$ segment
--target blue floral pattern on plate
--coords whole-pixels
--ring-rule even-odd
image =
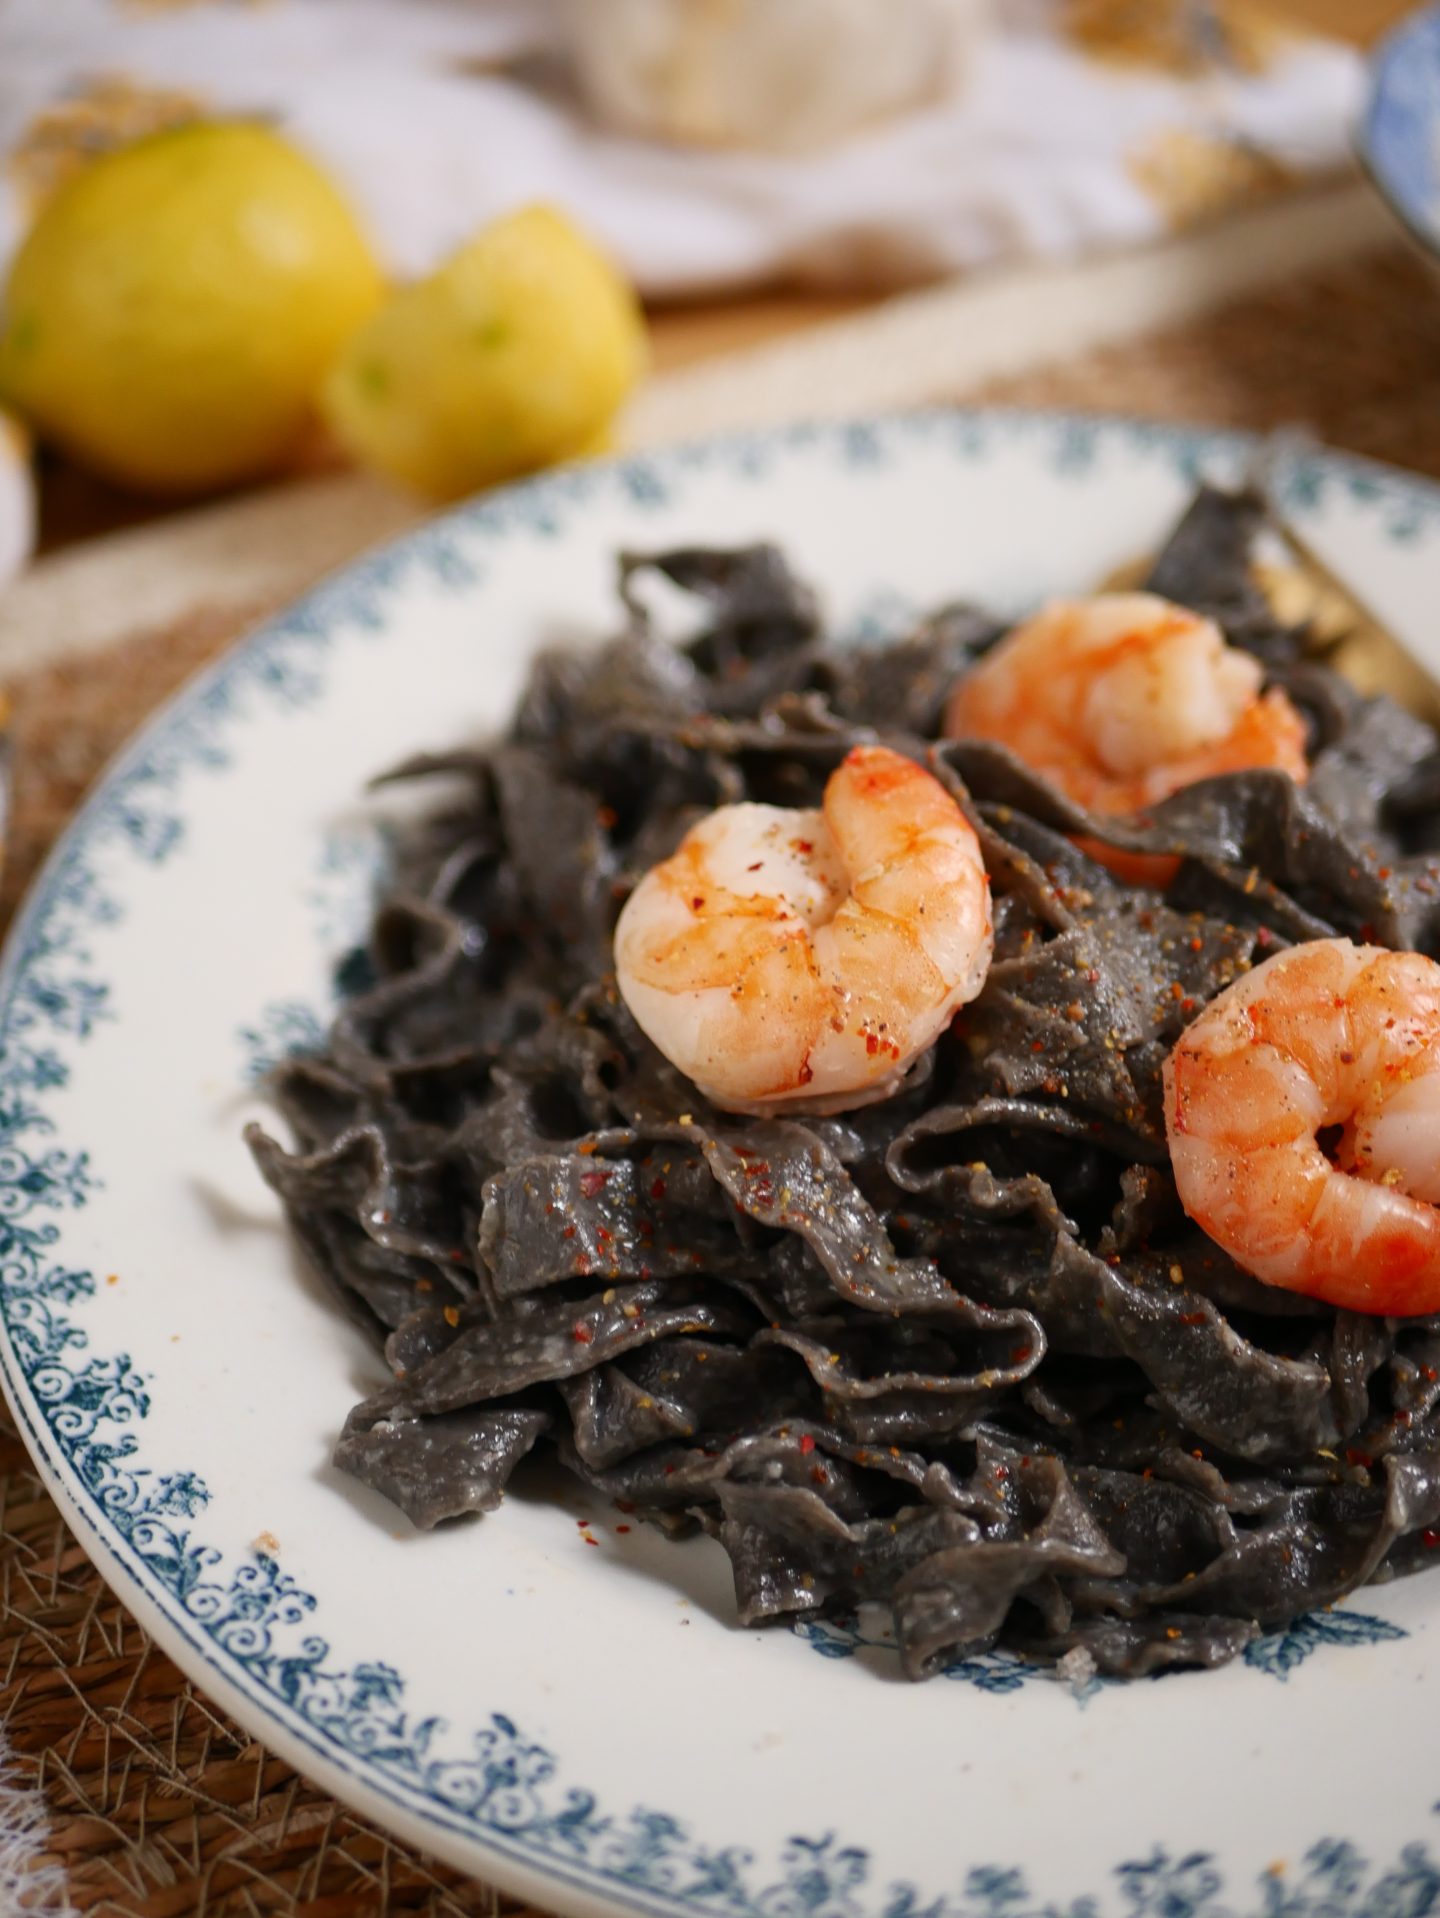
[[[979,459],[1008,438],[1039,444],[1056,472],[1082,485],[1103,447],[1114,446],[1192,478],[1209,459],[1235,460],[1240,441],[1138,424],[1004,415],[943,414],[722,440],[657,459],[578,468],[464,509],[360,563],[232,653],[165,712],[110,775],[52,859],[9,941],[0,999],[0,1359],[22,1431],[119,1571],[162,1613],[196,1667],[219,1670],[260,1718],[395,1804],[423,1811],[433,1828],[483,1833],[491,1852],[542,1867],[550,1879],[650,1910],[769,1918],[1029,1918],[1095,1918],[1097,1897],[1041,1907],[1019,1868],[977,1868],[943,1894],[877,1878],[868,1850],[830,1833],[795,1835],[772,1857],[704,1841],[681,1820],[648,1806],[615,1811],[563,1776],[561,1758],[498,1710],[457,1746],[442,1721],[407,1711],[403,1675],[379,1660],[338,1668],[316,1626],[317,1600],[263,1551],[234,1563],[198,1534],[210,1493],[194,1471],[142,1461],[138,1430],[151,1411],[151,1381],[126,1353],[96,1354],[75,1314],[96,1293],[95,1273],[66,1263],[60,1218],[87,1205],[104,1173],[82,1146],[58,1141],[52,1106],[69,1081],[74,1056],[115,1013],[112,988],[94,959],[98,937],[123,916],[123,899],[101,873],[164,864],[184,841],[188,782],[225,776],[231,735],[260,701],[301,708],[323,698],[330,651],[384,631],[387,601],[417,570],[447,591],[474,585],[488,545],[521,528],[539,539],[558,537],[570,513],[598,497],[619,496],[643,511],[664,501],[688,473],[714,468],[762,481],[786,447],[817,445],[846,466],[875,471],[919,436],[944,446],[957,461]],[[1106,1898],[1137,1918],[1214,1918],[1241,1909],[1283,1918],[1420,1918],[1440,1901],[1440,1874],[1420,1840],[1378,1867],[1345,1841],[1325,1839],[1306,1852],[1301,1870],[1227,1888],[1211,1855],[1155,1849],[1115,1866]],[[1312,505],[1334,487],[1365,501],[1396,543],[1440,542],[1440,495],[1360,464],[1308,457],[1295,462],[1286,483]],[[1252,1646],[1251,1666],[1282,1679],[1321,1646],[1377,1642],[1403,1634],[1364,1613],[1326,1613]],[[254,1056],[308,1040],[319,1020],[297,1001],[266,1014],[242,1038]],[[1025,1682],[1010,1660],[961,1660],[949,1675],[1003,1697]],[[800,1628],[826,1657],[856,1655],[843,1626]]]

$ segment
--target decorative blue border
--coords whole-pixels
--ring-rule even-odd
[[[642,1807],[620,1816],[602,1811],[594,1794],[559,1782],[555,1757],[497,1712],[459,1754],[445,1748],[443,1722],[407,1713],[400,1674],[380,1662],[332,1671],[327,1642],[310,1629],[317,1601],[263,1553],[232,1569],[190,1529],[209,1499],[196,1474],[140,1465],[134,1427],[149,1413],[148,1383],[126,1354],[94,1356],[73,1309],[95,1291],[94,1274],[65,1266],[58,1215],[84,1206],[99,1180],[88,1154],[56,1141],[52,1096],[68,1083],[73,1055],[114,1009],[91,944],[123,911],[103,876],[119,860],[162,865],[183,839],[182,787],[228,765],[227,738],[262,703],[294,710],[320,698],[335,648],[382,634],[391,599],[421,577],[448,591],[471,590],[483,579],[485,549],[516,534],[558,539],[575,513],[605,497],[648,509],[670,502],[688,474],[716,470],[760,482],[791,452],[816,445],[841,465],[880,470],[917,440],[938,444],[959,461],[982,460],[998,441],[1040,441],[1056,471],[1082,484],[1108,450],[1156,460],[1189,479],[1217,458],[1233,465],[1248,444],[1241,437],[1125,422],[1004,414],[939,413],[728,438],[661,456],[574,468],[463,508],[359,562],[237,648],[164,711],[117,764],[54,853],[8,943],[0,992],[0,1353],[7,1393],[32,1447],[65,1483],[76,1514],[185,1645],[192,1664],[214,1670],[256,1714],[374,1793],[559,1882],[654,1911],[717,1911],[753,1918],[1042,1918],[1019,1870],[975,1869],[952,1894],[924,1901],[913,1886],[872,1883],[869,1854],[830,1835],[792,1838],[775,1859],[759,1862],[743,1847],[708,1848],[673,1817]],[[1440,1900],[1440,1875],[1419,1843],[1378,1874],[1352,1846],[1327,1840],[1307,1853],[1299,1880],[1262,1877],[1246,1908],[1284,1918],[1427,1912]],[[1289,473],[1296,498],[1314,506],[1334,489],[1368,509],[1397,544],[1440,537],[1440,490],[1363,463],[1306,456]],[[1221,1873],[1207,1854],[1174,1857],[1159,1849],[1113,1872],[1126,1911],[1175,1918],[1220,1918]],[[1258,1664],[1283,1676],[1320,1641],[1394,1634],[1357,1614],[1328,1614],[1294,1628]],[[1073,1918],[1096,1918],[1096,1901],[1082,1898],[1063,1908]],[[988,1661],[965,1661],[990,1672],[989,1691],[1014,1688]]]
[[[1378,188],[1418,245],[1435,260],[1440,261],[1440,5],[1423,8],[1397,26],[1381,43],[1372,60],[1370,100],[1357,138],[1360,157]]]
[[[1325,1647],[1353,1647],[1403,1639],[1410,1634],[1390,1621],[1345,1607],[1300,1616],[1285,1628],[1253,1640],[1242,1653],[1245,1664],[1283,1682],[1306,1660]],[[1058,1675],[1049,1668],[1033,1665],[1008,1652],[996,1651],[958,1659],[941,1669],[936,1677],[997,1694],[1014,1693],[1033,1681],[1054,1686]],[[889,1632],[869,1630],[863,1620],[853,1618],[801,1620],[791,1629],[821,1655],[835,1660],[863,1655],[897,1658],[898,1648]],[[1132,1682],[1091,1677],[1068,1681],[1078,1702],[1083,1703],[1104,1685]]]

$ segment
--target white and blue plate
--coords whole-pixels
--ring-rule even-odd
[[[746,1632],[735,1623],[724,1554],[708,1540],[672,1545],[540,1469],[491,1517],[424,1535],[328,1463],[344,1414],[384,1368],[305,1272],[239,1139],[264,1063],[322,1029],[384,861],[385,816],[361,796],[368,777],[415,750],[477,738],[504,724],[537,646],[612,632],[616,548],[780,539],[845,632],[883,634],[917,607],[965,594],[1017,611],[1050,591],[1083,589],[1163,536],[1201,474],[1235,475],[1247,450],[1238,438],[1113,421],[949,413],[784,431],[570,470],[465,506],[358,564],[252,636],[166,709],[111,771],[52,858],[10,940],[0,991],[0,1363],[19,1425],[78,1539],[141,1622],[197,1683],[274,1751],[391,1830],[515,1893],[570,1913],[641,1911],[671,1918],[1243,1918],[1418,1918],[1440,1903],[1440,1577],[1382,1587],[1260,1642],[1229,1669],[1080,1691],[996,1656],[965,1661],[927,1685],[906,1684],[884,1636],[853,1626]],[[1298,527],[1403,638],[1439,668],[1440,489],[1372,465],[1315,454],[1285,468],[1283,498]]]
[[[1424,252],[1440,266],[1440,5],[1429,5],[1407,16],[1383,39],[1371,61],[1370,96],[1357,137],[1361,159],[1389,206]]]

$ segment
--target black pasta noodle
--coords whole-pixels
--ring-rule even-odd
[[[991,1647],[1125,1677],[1226,1661],[1259,1634],[1368,1582],[1422,1566],[1440,1523],[1440,1320],[1369,1320],[1257,1284],[1184,1219],[1169,1170],[1160,1100],[1162,1062],[1188,1020],[1251,963],[1288,942],[1336,933],[1440,953],[1439,756],[1432,731],[1384,699],[1366,699],[1303,657],[1302,636],[1278,625],[1248,571],[1256,504],[1206,490],[1154,567],[1153,586],[1212,614],[1290,690],[1312,727],[1313,776],[1304,789],[1269,771],[1225,776],[1182,791],[1139,825],[1090,817],[999,747],[936,742],[945,692],[1000,631],[982,612],[947,606],[889,649],[842,651],[827,641],[814,600],[773,547],[622,559],[625,630],[595,653],[540,656],[507,737],[412,762],[393,776],[448,774],[454,792],[406,842],[366,951],[345,963],[353,991],[321,1052],[285,1063],[272,1085],[293,1149],[252,1128],[249,1141],[309,1257],[387,1356],[394,1382],[352,1412],[334,1456],[423,1526],[494,1507],[526,1453],[546,1445],[586,1483],[672,1533],[704,1527],[728,1552],[744,1623],[885,1605],[912,1676]],[[630,887],[705,809],[742,798],[810,806],[851,744],[876,738],[933,765],[978,826],[995,890],[997,956],[985,990],[892,1099],[840,1117],[745,1119],[717,1111],[638,1033],[609,974],[613,920]],[[652,635],[639,588],[654,568],[704,605],[704,631],[683,649]],[[1075,846],[1073,834],[1183,861],[1165,895],[1122,884]]]

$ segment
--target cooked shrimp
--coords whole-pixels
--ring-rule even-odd
[[[1301,945],[1262,964],[1220,995],[1182,1036],[1165,1068],[1166,1121],[1178,1191],[1187,1213],[1240,1264],[1263,1281],[1353,1310],[1395,1316],[1440,1311],[1440,965],[1422,956],[1327,939]]]
[[[993,946],[988,883],[977,838],[955,802],[930,772],[887,748],[854,748],[826,784],[821,812],[746,803],[719,808],[691,830],[673,856],[647,874],[624,907],[615,934],[615,960],[620,991],[644,1032],[713,1102],[727,1109],[761,1111],[787,1106],[838,1110],[883,1098],[985,981]]]
[[[1008,636],[958,683],[948,705],[945,730],[952,737],[990,740],[1006,745],[1077,803],[1102,816],[1139,812],[1200,779],[1254,767],[1276,767],[1301,783],[1307,775],[1304,721],[1282,690],[1262,691],[1263,668],[1252,656],[1228,645],[1216,624],[1152,594],[1116,594],[1052,604]],[[1086,841],[1086,849],[1124,877],[1167,884],[1179,862],[1131,855]]]

